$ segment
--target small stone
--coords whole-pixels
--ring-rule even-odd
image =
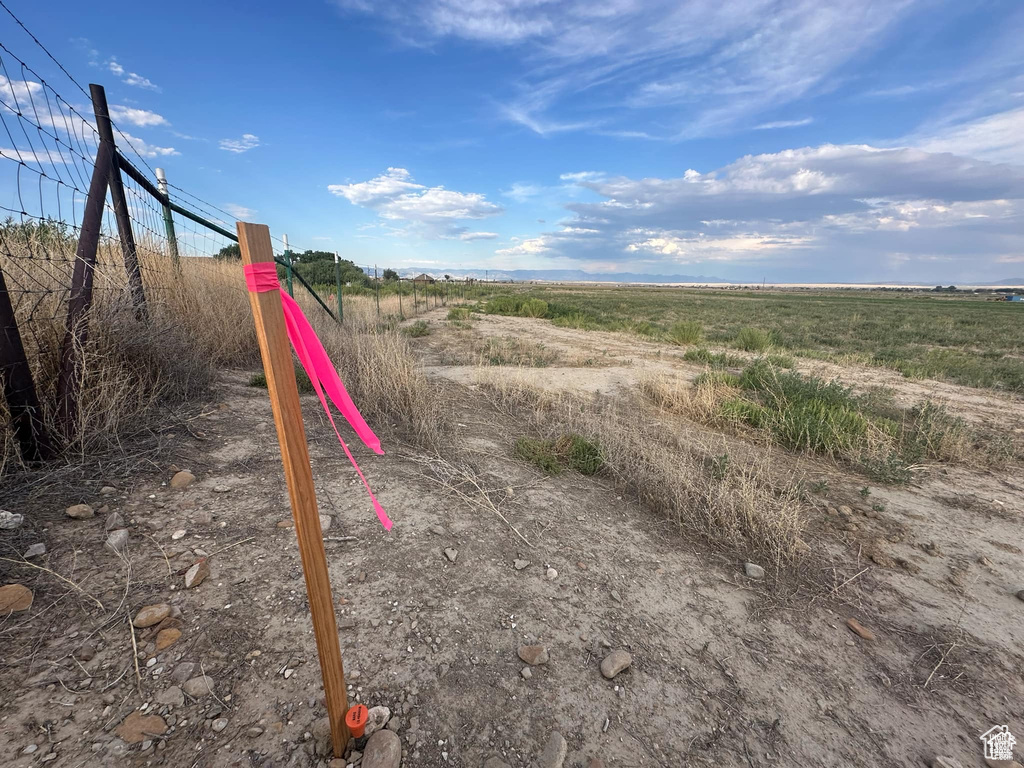
[[[182,684],[192,677],[196,667],[196,664],[192,662],[183,662],[175,666],[170,676],[171,680],[177,683]]]
[[[156,650],[158,653],[173,645],[181,637],[182,633],[180,629],[174,628],[167,628],[159,631],[156,637]]]
[[[37,543],[30,546],[23,555],[23,558],[27,560],[44,555],[46,552],[46,547],[44,543]]]
[[[116,734],[125,742],[129,744],[140,743],[151,737],[163,735],[169,729],[166,723],[161,717],[154,715],[144,715],[136,709],[115,730]]]
[[[95,657],[96,650],[91,644],[87,643],[81,646],[75,653],[75,657],[81,661],[89,661]]]
[[[561,768],[565,759],[567,752],[567,743],[561,734],[556,731],[551,734],[537,763],[539,768]]]
[[[631,666],[632,660],[631,655],[627,652],[623,650],[616,650],[607,655],[601,662],[600,669],[603,676],[609,680],[614,678],[620,673]]]
[[[0,587],[0,618],[14,612],[20,612],[29,609],[33,602],[34,596],[32,591],[26,587],[20,584],[10,584]]]
[[[117,512],[111,512],[107,517],[105,523],[105,530],[108,532],[125,528],[126,526],[122,516]]]
[[[110,532],[105,542],[104,546],[116,554],[123,554],[127,547],[129,539],[129,534],[128,530],[122,528]]]
[[[877,638],[872,631],[865,627],[858,621],[853,618],[849,618],[846,623],[849,629],[862,638],[869,641],[873,641]]]
[[[514,568],[517,570],[522,570],[526,568],[530,565],[530,561],[521,559],[516,559],[513,563]]]
[[[763,579],[765,575],[765,571],[764,568],[753,563],[748,562],[744,564],[744,572],[747,577],[753,579]]]
[[[12,530],[21,526],[24,520],[23,515],[12,513],[8,511],[0,511],[0,530]]]
[[[293,528],[294,526],[294,521],[290,519],[285,519],[287,520],[282,520],[277,523],[276,527],[284,529]]]
[[[57,759],[58,755],[54,752],[50,752],[44,756],[41,760],[42,763],[48,763],[53,761]]]
[[[100,490],[100,495],[109,495],[117,493],[117,489],[115,487],[107,485],[108,486],[103,486]]]
[[[527,666],[522,668],[520,673],[523,678],[528,680],[532,678],[532,672],[530,667]]]
[[[92,507],[87,504],[77,504],[71,506],[66,509],[66,515],[74,519],[88,519],[93,517],[95,513]]]
[[[173,541],[177,541],[183,538],[187,535],[187,531],[184,529],[178,529],[172,533],[171,538]]]
[[[228,724],[228,720],[225,718],[218,718],[213,721],[212,725],[212,729],[216,732],[222,732],[226,728]]]
[[[319,517],[322,532],[326,532],[330,529],[333,522],[333,518],[330,515],[322,514]]]
[[[185,575],[184,582],[186,588],[194,588],[199,586],[210,574],[210,570],[207,559],[203,558],[190,567]]]
[[[197,480],[193,474],[187,470],[183,470],[175,473],[170,482],[170,487],[173,489],[185,489]]]
[[[156,625],[168,617],[171,612],[171,605],[164,603],[144,606],[137,614],[133,622],[134,626],[138,628],[144,628]]]
[[[216,485],[213,489],[214,492],[219,494],[223,493],[227,493],[231,491],[231,487],[224,485]]]
[[[34,744],[30,744],[22,750],[22,754],[31,754],[37,751],[38,746]]]
[[[549,659],[549,653],[546,647],[541,645],[526,645],[518,647],[518,657],[524,662],[532,666],[546,664]]]
[[[553,568],[548,568],[546,571],[546,579],[550,581],[557,579],[558,575],[558,571]]]
[[[1016,593],[1016,596],[1019,600],[1024,601],[1024,589],[1020,590]]]
[[[155,701],[159,704],[169,706],[183,706],[185,702],[184,694],[181,688],[177,686],[173,686],[155,695]]]
[[[363,751],[362,768],[399,768],[402,760],[402,747],[400,738],[392,731],[385,729],[376,732],[369,738]]]
[[[246,736],[251,739],[257,738],[264,733],[264,729],[259,726],[251,726],[246,732]]]
[[[383,728],[391,718],[391,709],[385,706],[375,706],[368,710],[366,723],[364,727],[364,736],[368,736],[373,733]]]
[[[437,525],[433,525],[428,529],[434,534],[440,536],[446,536],[447,532],[443,526]]]
[[[611,590],[610,595],[613,600],[621,603],[622,599],[619,593],[615,590]]]
[[[852,517],[853,511],[849,506],[845,505],[838,506],[838,514],[843,517],[846,518]]]
[[[198,699],[209,695],[214,681],[208,676],[197,676],[186,681],[181,687],[184,693],[193,698]]]
[[[444,553],[445,557],[452,563],[456,562],[458,554],[458,550],[451,548],[445,548]]]

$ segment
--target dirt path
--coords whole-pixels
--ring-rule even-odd
[[[956,470],[899,491],[875,491],[887,512],[871,517],[855,512],[856,535],[845,519],[816,515],[814,546],[834,563],[834,591],[815,588],[823,573],[806,573],[777,586],[744,577],[743,566],[686,539],[602,482],[572,474],[549,478],[509,457],[518,426],[467,387],[449,383],[460,417],[461,459],[526,543],[489,508],[445,492],[424,454],[390,441],[384,458],[357,453],[396,527],[382,531],[312,397],[303,401],[321,509],[332,520],[326,539],[351,696],[391,707],[408,768],[478,768],[491,756],[517,768],[535,765],[553,731],[567,740],[566,767],[588,766],[598,756],[606,766],[921,766],[938,753],[981,766],[978,734],[1002,722],[1023,734],[1024,605],[1013,592],[1024,587],[1024,555],[1019,551],[1022,487],[1015,478]],[[46,565],[101,601],[102,608],[44,571],[7,568],[36,592],[34,606],[0,623],[0,753],[6,766],[38,765],[326,766],[318,722],[325,715],[297,548],[287,521],[288,505],[265,391],[246,387],[240,374],[224,381],[222,400],[173,438],[172,459],[149,472],[89,478],[58,502],[25,502],[26,526],[18,535],[47,541]],[[480,332],[508,333],[525,327],[546,343],[589,348],[634,361],[623,377],[656,364],[655,350],[611,334],[583,334],[505,318],[487,318]],[[148,603],[172,604],[181,639],[158,653],[151,630],[137,630],[140,678],[136,680],[128,618]],[[168,732],[129,746],[114,730],[143,703],[169,726]],[[131,537],[124,560],[105,548],[104,517],[112,511],[123,515]],[[633,665],[613,680],[603,678],[598,664],[612,649],[629,651]],[[213,574],[196,589],[183,589],[182,570],[208,555]],[[524,675],[517,648],[542,643],[550,659]],[[838,478],[828,502],[858,507],[853,480]],[[169,488],[170,461],[194,472],[198,481],[182,491]],[[178,698],[183,681],[206,674],[214,694]],[[71,520],[63,508],[78,501],[107,509],[90,520]],[[875,633],[864,640],[846,627],[854,617]],[[18,557],[13,538],[1,538],[5,557]],[[605,368],[577,372],[580,381]]]

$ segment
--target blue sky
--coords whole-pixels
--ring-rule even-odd
[[[387,2],[320,0],[147,4],[109,0],[99,7],[57,0],[45,3],[11,0],[11,7],[79,81],[104,83],[118,123],[174,183],[246,219],[264,222],[302,248],[336,250],[354,261],[401,267],[555,268],[717,276],[735,280],[968,282],[1022,276],[1024,267],[1024,4],[1017,0],[850,0],[561,0],[428,0]],[[30,50],[7,21],[0,28],[18,52]]]

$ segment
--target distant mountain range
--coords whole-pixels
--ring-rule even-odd
[[[459,279],[465,278],[486,279],[493,281],[508,281],[595,282],[634,283],[726,283],[730,281],[715,277],[680,275],[645,274],[624,272],[618,273],[591,273],[581,270],[492,270],[470,269],[447,269],[439,270],[432,268],[423,270],[410,268],[401,271],[402,278],[414,277],[425,272],[436,278],[440,278],[447,274]]]
[[[624,272],[610,273],[592,273],[581,270],[562,269],[508,270],[409,268],[400,271],[402,278],[411,278],[424,273],[440,280],[446,274],[458,279],[469,278],[482,280],[523,282],[536,281],[559,282],[593,282],[665,284],[678,283],[759,285],[761,280],[745,281],[728,280],[713,276],[671,275]],[[881,280],[876,282],[864,281],[835,284],[859,285],[931,286],[931,281],[916,282]],[[959,283],[958,286],[1024,286],[1024,278],[1009,278],[1004,280],[985,282]],[[809,281],[814,284],[823,284],[828,281]],[[781,281],[785,284],[795,284],[795,281]]]

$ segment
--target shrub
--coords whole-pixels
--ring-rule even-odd
[[[484,311],[489,314],[512,315],[516,314],[520,304],[515,297],[507,295],[500,295],[489,298],[485,304]]]
[[[589,440],[578,434],[572,433],[559,438],[555,445],[556,450],[560,457],[563,457],[569,468],[585,475],[594,475],[603,467],[603,459],[600,447],[596,442]]]
[[[700,323],[693,321],[682,321],[674,324],[670,327],[667,333],[669,341],[680,346],[700,343],[703,335],[703,329]]]
[[[713,353],[705,348],[702,347],[688,350],[682,355],[683,359],[689,362],[696,362],[705,364],[713,368],[739,367],[745,362],[742,358],[724,353]]]
[[[771,346],[771,338],[769,334],[763,330],[751,327],[744,327],[739,330],[733,344],[733,345],[745,351],[763,351]]]
[[[471,317],[471,309],[464,307],[456,307],[449,310],[447,317],[447,320],[452,321],[468,321]]]
[[[539,299],[528,299],[523,301],[518,310],[518,314],[523,317],[538,318],[545,317],[548,311],[548,303]]]
[[[562,468],[555,451],[553,442],[534,438],[522,437],[516,440],[513,451],[515,456],[536,466],[548,474],[560,474]]]
[[[295,366],[295,374],[296,382],[299,393],[306,394],[316,392],[308,376],[303,368],[299,366]],[[268,386],[266,376],[262,371],[251,375],[248,383],[250,387],[262,388],[266,389]]]
[[[430,329],[428,323],[423,320],[418,320],[405,328],[404,331],[407,335],[413,338],[423,337],[430,333]]]

